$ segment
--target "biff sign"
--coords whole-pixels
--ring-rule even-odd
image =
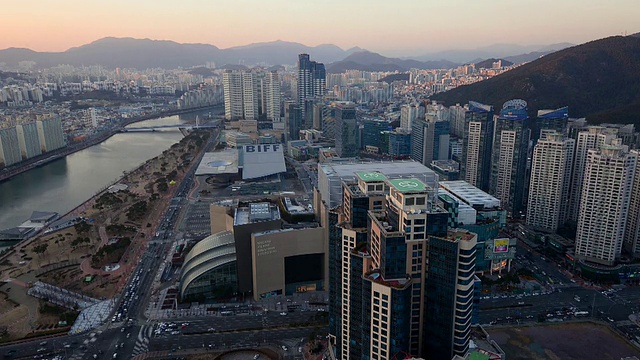
[[[259,145],[245,145],[244,148],[244,152],[247,153],[264,153],[277,152],[281,151],[281,148],[279,144],[263,144]]]

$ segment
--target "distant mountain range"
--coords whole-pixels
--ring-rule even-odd
[[[475,63],[482,59],[495,58],[501,58],[516,63],[520,63],[533,60],[539,57],[574,45],[570,43],[559,43],[548,45],[537,45],[523,46],[515,44],[498,44],[472,49],[466,49],[450,50],[426,54],[419,56],[412,56],[411,58],[416,60],[423,61],[439,60],[443,59],[462,64]],[[516,61],[509,58],[515,56],[520,56],[526,60]],[[533,54],[527,57],[523,55],[530,53]]]
[[[275,65],[296,63],[298,54],[303,53],[310,53],[313,60],[327,63],[340,60],[354,52],[363,50],[359,48],[344,50],[334,45],[321,45],[313,47],[291,42],[278,41],[221,49],[215,46],[206,44],[182,44],[172,41],[125,38],[104,38],[94,42],[62,52],[37,52],[29,49],[11,48],[0,51],[0,61],[11,67],[17,66],[20,61],[35,61],[38,68],[44,68],[62,64],[68,64],[76,66],[87,65],[100,65],[110,68],[167,68],[190,67],[203,65],[207,62],[215,62],[219,67],[224,64],[241,65],[252,65],[256,64]]]
[[[447,105],[464,104],[471,100],[492,105],[498,111],[506,100],[518,98],[527,101],[532,116],[540,109],[553,109],[568,105],[570,117],[586,117],[590,123],[612,122],[617,123],[634,123],[640,126],[640,38],[635,36],[616,36],[590,42],[555,52],[490,79],[434,95],[431,99],[442,101]]]
[[[333,72],[348,69],[354,69],[376,71],[403,71],[412,68],[432,69],[437,68],[451,68],[463,63],[470,63],[489,58],[499,58],[518,63],[535,59],[553,50],[571,44],[558,44],[540,48],[534,53],[522,54],[532,48],[513,45],[497,45],[474,50],[455,50],[426,55],[412,59],[390,58],[355,47],[347,50],[328,44],[312,47],[293,42],[279,41],[259,43],[223,49],[207,44],[181,44],[174,41],[108,37],[62,52],[41,52],[20,48],[11,48],[0,51],[0,62],[10,67],[16,67],[20,61],[34,61],[37,69],[63,64],[78,66],[101,65],[108,68],[175,68],[182,67],[187,68],[202,65],[208,62],[215,62],[218,67],[228,64],[232,66],[242,65],[251,66],[256,64],[269,65],[296,64],[298,53],[309,53],[313,60],[328,64],[328,71]],[[518,57],[517,61],[508,56]]]
[[[379,54],[367,51],[359,51],[348,56],[343,60],[332,63],[326,66],[327,73],[341,73],[347,70],[378,71],[406,71],[412,68],[425,69],[455,68],[458,64],[446,60],[434,61],[425,61],[425,62],[407,59],[391,58],[386,57]]]

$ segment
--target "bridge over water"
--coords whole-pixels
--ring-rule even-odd
[[[220,125],[217,122],[213,124],[195,124],[197,125],[189,124],[162,125],[154,126],[131,127],[127,127],[120,130],[120,132],[152,132],[164,129],[171,129],[190,130],[197,129],[216,128]]]

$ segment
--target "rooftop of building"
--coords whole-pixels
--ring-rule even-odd
[[[238,149],[226,149],[222,151],[210,152],[205,153],[201,161],[196,170],[195,175],[208,175],[231,174],[238,174]]]
[[[266,202],[261,202],[259,203],[252,203],[247,207],[240,207],[236,209],[234,220],[234,226],[244,225],[258,222],[278,220],[280,219],[280,212],[278,207],[274,204]]]
[[[432,167],[435,167],[442,171],[447,172],[458,172],[460,168],[460,164],[457,161],[453,160],[434,160],[430,163]]]
[[[382,173],[378,171],[357,171],[359,172],[355,172],[356,176],[361,180],[365,182],[379,182],[387,180],[387,177]]]
[[[438,196],[443,199],[447,201],[452,201],[458,204],[458,208],[460,212],[460,210],[464,210],[473,209],[473,207],[465,202],[461,200],[449,192],[442,188],[438,189]]]
[[[447,233],[446,239],[452,241],[470,241],[474,239],[477,235],[469,231],[462,229],[449,229]]]
[[[369,213],[371,218],[373,222],[377,223],[379,228],[382,229],[383,233],[388,237],[397,235],[402,237],[404,233],[400,231],[397,227],[392,226],[387,220],[387,216],[385,210],[370,210]]]
[[[353,177],[355,172],[369,172],[376,171],[382,173],[388,178],[395,175],[414,174],[414,176],[421,174],[435,177],[435,173],[430,169],[418,162],[410,160],[404,161],[391,161],[369,162],[353,162],[327,163],[319,164],[319,168],[329,177],[335,176],[338,177]]]
[[[420,180],[416,178],[410,178],[406,179],[399,179],[389,180],[388,183],[394,188],[398,191],[402,193],[422,193],[428,190],[430,188]]]
[[[494,197],[474,186],[462,180],[456,181],[443,181],[439,182],[440,187],[445,189],[449,193],[471,206],[475,208],[479,207],[489,209],[500,208],[500,200]]]
[[[393,279],[384,279],[380,270],[378,269],[374,269],[364,275],[364,278],[368,279],[373,282],[389,287],[400,289],[404,289],[411,284],[411,278]]]

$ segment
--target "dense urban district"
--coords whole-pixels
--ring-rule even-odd
[[[332,73],[311,54],[298,54],[297,64],[275,67],[217,66],[214,62],[172,70],[60,65],[41,70],[34,61],[21,61],[17,67],[3,65],[0,75],[0,188],[11,193],[11,180],[124,132],[147,134],[179,130],[182,139],[165,143],[160,154],[127,171],[108,187],[96,187],[94,195],[65,214],[38,208],[22,224],[5,224],[0,233],[0,354],[6,359],[460,359],[639,359],[640,343],[640,135],[632,124],[588,124],[589,117],[574,118],[569,106],[529,109],[528,98],[510,98],[495,106],[475,97],[455,105],[433,100],[437,93],[508,79],[549,58],[565,56],[582,45],[523,64],[498,59],[450,68],[385,72],[349,70]],[[191,120],[153,125],[154,119],[171,115],[196,115]]]

